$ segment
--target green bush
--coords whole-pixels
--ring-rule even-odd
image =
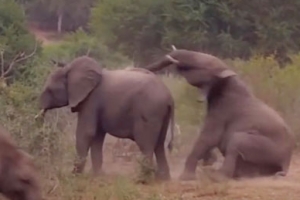
[[[233,65],[236,70],[243,76],[247,83],[249,83],[257,96],[262,99],[268,104],[277,110],[284,118],[289,125],[290,125],[296,136],[299,140],[300,135],[298,133],[300,129],[299,123],[298,121],[300,112],[299,112],[298,108],[300,105],[300,96],[297,92],[297,88],[299,87],[300,83],[299,74],[300,76],[300,71],[299,62],[300,54],[295,55],[290,55],[293,60],[294,64],[289,64],[283,69],[279,69],[277,64],[273,57],[261,58],[263,57],[255,57],[246,62],[241,60],[235,61]]]
[[[156,57],[167,52],[172,44],[179,48],[195,50],[211,53],[219,57],[232,59],[236,57],[247,59],[256,54],[268,55],[275,54],[276,60],[283,65],[289,61],[287,54],[299,51],[299,28],[296,27],[299,22],[299,13],[300,3],[294,0],[282,1],[266,0],[262,1],[255,0],[246,2],[239,0],[204,0],[200,1],[196,0],[166,0],[162,1],[158,0],[99,0],[92,9],[91,14],[90,27],[93,33],[112,48],[120,50],[136,62],[139,66],[143,66],[156,59]]]
[[[90,36],[82,30],[80,28],[79,30],[71,34],[66,35],[63,42],[59,44],[51,45],[45,49],[45,55],[47,55],[48,59],[54,59],[62,61],[67,62],[79,56],[87,55],[92,57],[97,60],[107,68],[113,68],[111,69],[121,68],[132,64],[129,59],[117,52],[114,52],[110,50],[97,39],[94,37]]]
[[[4,76],[5,72],[10,72],[5,75],[5,78],[10,78],[10,79],[18,77],[25,69],[24,66],[28,68],[32,65],[25,65],[34,59],[35,55],[39,54],[40,50],[40,43],[37,44],[36,53],[31,57],[20,62],[16,62],[16,57],[19,56],[18,60],[23,53],[25,57],[33,52],[34,52],[35,46],[36,41],[33,35],[29,33],[26,27],[25,16],[21,6],[14,1],[10,0],[0,0],[0,64],[0,77],[2,76],[2,72],[4,72],[3,75]],[[12,70],[8,70],[12,63],[14,63]]]

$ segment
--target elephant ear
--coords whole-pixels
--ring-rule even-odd
[[[227,69],[223,70],[221,72],[217,73],[217,77],[221,78],[225,78],[237,75],[234,71]]]
[[[93,90],[101,81],[102,77],[102,70],[99,66],[94,63],[88,63],[77,65],[75,63],[73,64],[77,66],[70,66],[70,69],[68,74],[67,83],[68,91],[69,105],[72,109],[78,106]]]

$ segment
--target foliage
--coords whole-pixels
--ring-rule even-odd
[[[91,28],[98,38],[102,38],[104,42],[114,49],[125,53],[132,58],[137,66],[142,65],[141,60],[145,60],[149,61],[154,59],[157,52],[158,53],[162,37],[160,33],[163,32],[163,27],[161,15],[164,2],[159,0],[150,1],[128,0],[124,0],[120,1],[116,0],[105,0],[97,2],[99,3],[92,10],[91,22],[90,24]]]
[[[26,28],[25,16],[21,8],[18,4],[13,1],[9,0],[0,0],[0,63],[0,77],[5,78],[18,75],[24,71],[24,67],[27,61],[30,61],[32,57],[25,59],[21,62],[16,62],[19,60],[21,61],[22,56],[26,57],[25,55],[31,54],[34,50],[36,42],[34,36],[30,34]],[[37,47],[37,54],[40,50],[38,44]],[[12,67],[10,71],[10,66]]]
[[[151,61],[158,55],[170,49],[170,45],[173,44],[179,48],[183,48],[208,52],[223,58],[248,58],[254,54],[267,55],[274,54],[277,61],[281,64],[286,63],[289,59],[286,53],[299,51],[299,11],[300,5],[299,1],[291,0],[287,2],[270,0],[257,0],[245,2],[240,0],[187,0],[146,1],[132,0],[99,0],[92,10],[91,21],[90,26],[94,33],[113,48],[121,50],[136,61],[141,66]]]
[[[101,64],[107,68],[119,68],[127,66],[131,64],[128,58],[125,57],[119,53],[111,50],[101,43],[95,38],[88,35],[81,29],[80,29],[75,32],[67,35],[64,40],[64,41],[57,45],[48,46],[46,50],[45,49],[45,54],[48,60],[52,59],[59,60],[64,62],[68,62],[76,57],[86,55],[90,56],[98,60]]]
[[[59,31],[64,30],[70,31],[71,30],[75,30],[80,27],[85,27],[87,23],[89,16],[90,12],[90,8],[93,4],[93,0],[78,0],[75,2],[72,0],[34,0],[26,4],[26,10],[30,19],[33,21],[37,22],[44,28],[48,28],[55,29]],[[61,18],[61,26],[60,28],[59,21]]]

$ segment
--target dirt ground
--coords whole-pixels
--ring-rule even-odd
[[[31,33],[35,35],[36,39],[42,42],[43,45],[48,45],[53,44],[59,42],[59,40],[55,31],[43,30],[38,27],[35,23],[29,23],[28,25],[28,29]]]
[[[169,156],[172,180],[166,183],[152,185],[164,198],[162,199],[201,199],[205,200],[216,199],[229,200],[236,199],[240,200],[244,199],[259,200],[261,199],[266,200],[288,200],[299,199],[300,195],[300,153],[296,152],[293,157],[289,173],[286,177],[271,177],[247,179],[244,180],[216,181],[210,178],[209,174],[205,174],[205,168],[200,166],[198,168],[198,179],[195,181],[179,181],[178,178],[184,165],[184,158],[176,158]],[[115,174],[127,176],[131,176],[135,173],[134,160],[128,161],[124,158],[118,158],[114,162],[109,154],[105,154],[104,163],[104,169],[106,173],[111,175]],[[222,158],[214,164],[213,168],[218,168],[222,163]],[[109,139],[106,144],[104,151],[109,151],[108,143],[113,141],[115,139]],[[126,150],[122,150],[123,154]]]

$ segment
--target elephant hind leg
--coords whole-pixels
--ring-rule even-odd
[[[150,124],[149,121],[146,121],[141,118],[140,118],[136,120],[135,121],[133,133],[134,137],[134,141],[135,141],[138,147],[143,155],[149,163],[149,165],[153,165],[153,156],[155,143],[156,141],[153,132],[153,127],[150,127],[149,124]]]
[[[135,121],[134,130],[134,139],[139,148],[142,153],[149,161],[149,165],[153,166],[153,153],[155,153],[157,163],[158,167],[157,178],[162,179],[170,179],[169,168],[166,158],[164,144],[169,122],[169,115],[164,117],[165,119],[160,116],[153,116],[146,119],[145,121],[142,117]],[[167,123],[163,122],[167,121]]]
[[[251,178],[263,176],[268,176],[273,175],[282,170],[280,166],[272,165],[265,165],[257,164],[245,161],[240,155],[237,160],[236,168],[233,177],[236,178]]]
[[[238,163],[239,159],[242,159],[246,163],[251,163],[252,167],[249,165],[243,169],[243,167],[239,167],[240,172],[244,170],[246,171],[248,170],[253,171],[253,166],[257,165],[257,173],[268,175],[275,174],[279,172],[287,173],[289,161],[286,161],[287,153],[279,146],[267,137],[261,135],[244,132],[239,132],[232,135],[231,139],[228,144],[226,151],[225,159],[221,171],[223,173],[229,177],[233,177]]]
[[[213,151],[213,149],[209,151],[204,155],[203,160],[203,166],[210,166],[214,164],[218,159],[218,158],[217,154]]]

